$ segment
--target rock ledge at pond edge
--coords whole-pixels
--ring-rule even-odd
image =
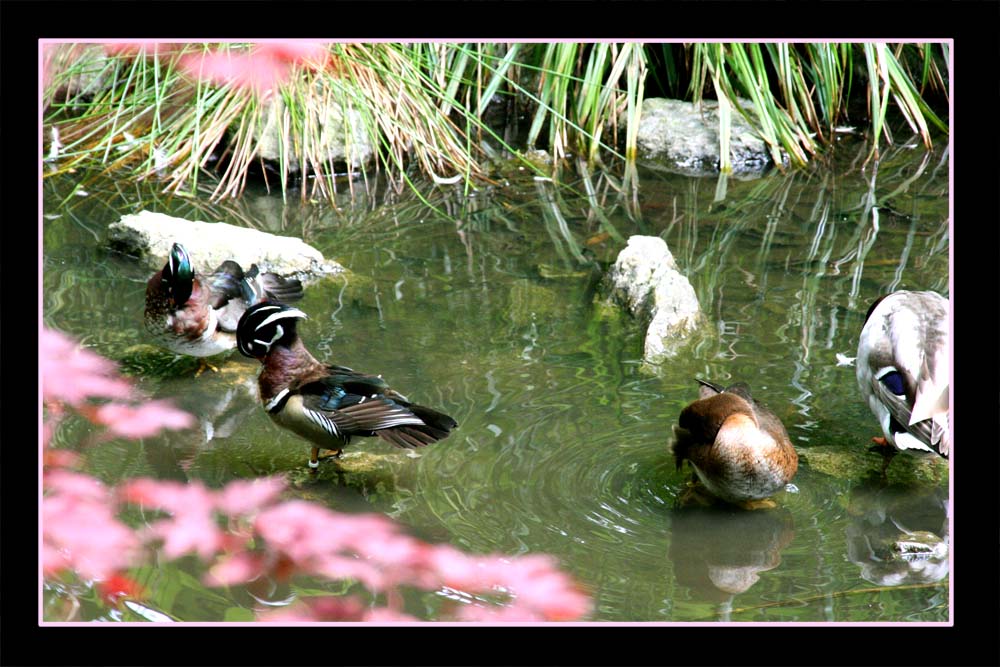
[[[144,210],[134,215],[124,215],[119,222],[109,225],[107,242],[112,249],[137,257],[151,268],[161,268],[174,242],[179,242],[188,250],[196,272],[211,272],[230,258],[246,268],[255,263],[264,271],[308,281],[324,276],[342,273],[346,270],[335,261],[326,259],[319,251],[298,238],[281,236],[220,222],[193,221]]]

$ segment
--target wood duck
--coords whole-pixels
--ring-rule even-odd
[[[780,420],[772,412],[752,398],[748,384],[739,383],[723,388],[698,379],[700,398],[683,409],[674,430],[673,452],[679,470],[685,460],[690,462],[699,480],[711,494],[729,503],[751,507],[780,490],[792,479],[798,468],[798,457]]]
[[[303,292],[300,280],[283,278],[273,273],[260,273],[256,263],[245,272],[236,261],[227,260],[212,273],[202,276],[195,274],[189,255],[181,244],[175,243],[163,268],[149,279],[146,290],[144,320],[146,327],[158,344],[176,353],[204,358],[236,348],[235,332],[239,319],[250,305],[268,299],[291,301],[301,298]],[[201,374],[207,364],[202,360]]]
[[[275,302],[252,305],[241,317],[237,332],[238,349],[243,355],[256,358],[263,364],[258,383],[263,407],[274,422],[311,442],[310,468],[318,467],[320,450],[331,450],[327,456],[339,457],[352,436],[378,437],[402,448],[422,447],[447,437],[458,422],[441,412],[409,402],[407,398],[389,387],[382,377],[363,374],[346,367],[320,363],[306,348],[297,334],[296,322],[308,316],[300,310]]]
[[[951,437],[949,426],[949,303],[945,297],[930,291],[898,291],[882,297],[875,301],[869,309],[859,339],[856,363],[856,376],[860,389],[870,408],[879,421],[885,438],[872,438],[877,444],[911,452],[933,452],[948,457]]]

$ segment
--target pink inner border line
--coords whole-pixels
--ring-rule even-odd
[[[210,622],[152,623],[55,622],[43,620],[43,579],[41,559],[37,564],[38,588],[38,624],[47,627],[200,627],[258,627],[262,625],[315,627],[322,626],[402,627],[411,626],[482,627],[584,626],[591,627],[645,627],[652,626],[707,627],[785,626],[800,627],[917,627],[921,626],[952,627],[955,621],[954,596],[954,472],[954,450],[949,455],[949,587],[949,620],[945,622],[847,622],[841,621],[819,622],[752,621],[742,622],[622,622],[470,623],[436,621],[387,623],[369,622],[312,623]],[[806,39],[802,38],[748,39],[744,38],[722,39],[645,38],[641,39],[558,40],[531,38],[503,39],[369,39],[359,40],[314,38],[277,39],[272,38],[222,39],[157,39],[140,41],[145,44],[274,42],[375,43],[449,43],[456,42],[483,43],[506,42],[537,43],[577,41],[583,43],[834,43],[907,43],[913,42],[949,44],[949,134],[948,138],[949,164],[949,272],[950,330],[952,334],[950,349],[951,370],[954,375],[954,212],[954,63],[954,39],[881,38],[877,39]],[[43,323],[42,311],[43,297],[43,191],[42,187],[44,134],[42,111],[44,48],[48,45],[71,43],[92,44],[115,43],[136,43],[140,40],[118,38],[88,39],[40,39],[37,56],[38,78],[38,320],[39,341]],[[37,534],[39,555],[42,549],[41,513],[42,497],[42,444],[40,436],[37,475]],[[41,372],[38,368],[38,426],[40,435],[43,419],[41,384]],[[949,381],[950,426],[954,435],[954,384]]]

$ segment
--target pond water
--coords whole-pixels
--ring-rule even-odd
[[[863,166],[866,146],[845,140],[828,162],[801,171],[724,184],[640,167],[637,194],[618,192],[611,177],[578,178],[562,189],[512,167],[490,188],[467,195],[457,186],[425,188],[423,202],[411,192],[345,195],[334,206],[259,192],[218,204],[157,194],[155,184],[132,186],[81,174],[44,181],[44,322],[120,363],[142,388],[197,415],[201,428],[138,441],[93,440],[82,420],[60,429],[54,445],[83,452],[86,470],[110,484],[140,475],[221,485],[236,479],[284,473],[294,494],[342,511],[386,513],[420,538],[478,553],[551,553],[593,598],[595,621],[948,621],[948,560],[906,562],[890,551],[901,529],[930,531],[947,541],[948,469],[946,462],[897,456],[883,476],[881,457],[867,450],[879,426],[858,393],[853,366],[838,364],[838,354],[853,357],[865,312],[874,298],[893,289],[949,290],[948,152],[901,145],[886,152],[877,169]],[[200,220],[219,220],[301,238],[350,269],[352,275],[311,284],[300,306],[311,317],[299,326],[305,344],[322,360],[382,375],[413,400],[446,411],[461,424],[450,437],[412,456],[374,439],[357,439],[345,453],[346,471],[327,461],[315,476],[306,469],[307,445],[270,422],[254,395],[258,363],[232,353],[218,370],[195,378],[185,360],[156,363],[141,321],[147,268],[104,247],[106,225],[143,208]],[[677,500],[691,473],[676,469],[669,448],[671,428],[683,406],[697,397],[696,377],[723,383],[746,380],[783,421],[801,457],[794,487],[776,496],[777,509],[752,511],[680,507]],[[643,328],[628,316],[600,306],[598,278],[633,234],[662,236],[693,285],[707,320],[675,358],[652,370],[642,363]],[[154,593],[150,604],[187,621],[251,620],[249,610],[326,592],[340,592],[340,584],[298,581],[261,591],[206,588],[197,583],[197,569],[182,561],[140,572],[140,581]],[[81,620],[120,618],[102,606],[84,604]],[[44,592],[48,606],[61,595],[54,587]]]

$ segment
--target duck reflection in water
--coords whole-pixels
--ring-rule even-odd
[[[849,510],[853,518],[846,530],[849,560],[860,567],[860,575],[866,581],[881,586],[892,586],[933,583],[944,579],[949,572],[949,516],[950,504],[945,490],[934,488],[895,485],[886,487],[866,486],[857,487],[851,492]]]
[[[677,583],[690,589],[697,600],[721,603],[722,620],[727,620],[732,601],[737,595],[745,592],[760,580],[760,574],[778,567],[781,562],[781,552],[794,538],[794,523],[791,515],[786,509],[752,512],[743,512],[713,508],[692,508],[675,510],[672,514],[672,526],[669,556],[673,564]]]

